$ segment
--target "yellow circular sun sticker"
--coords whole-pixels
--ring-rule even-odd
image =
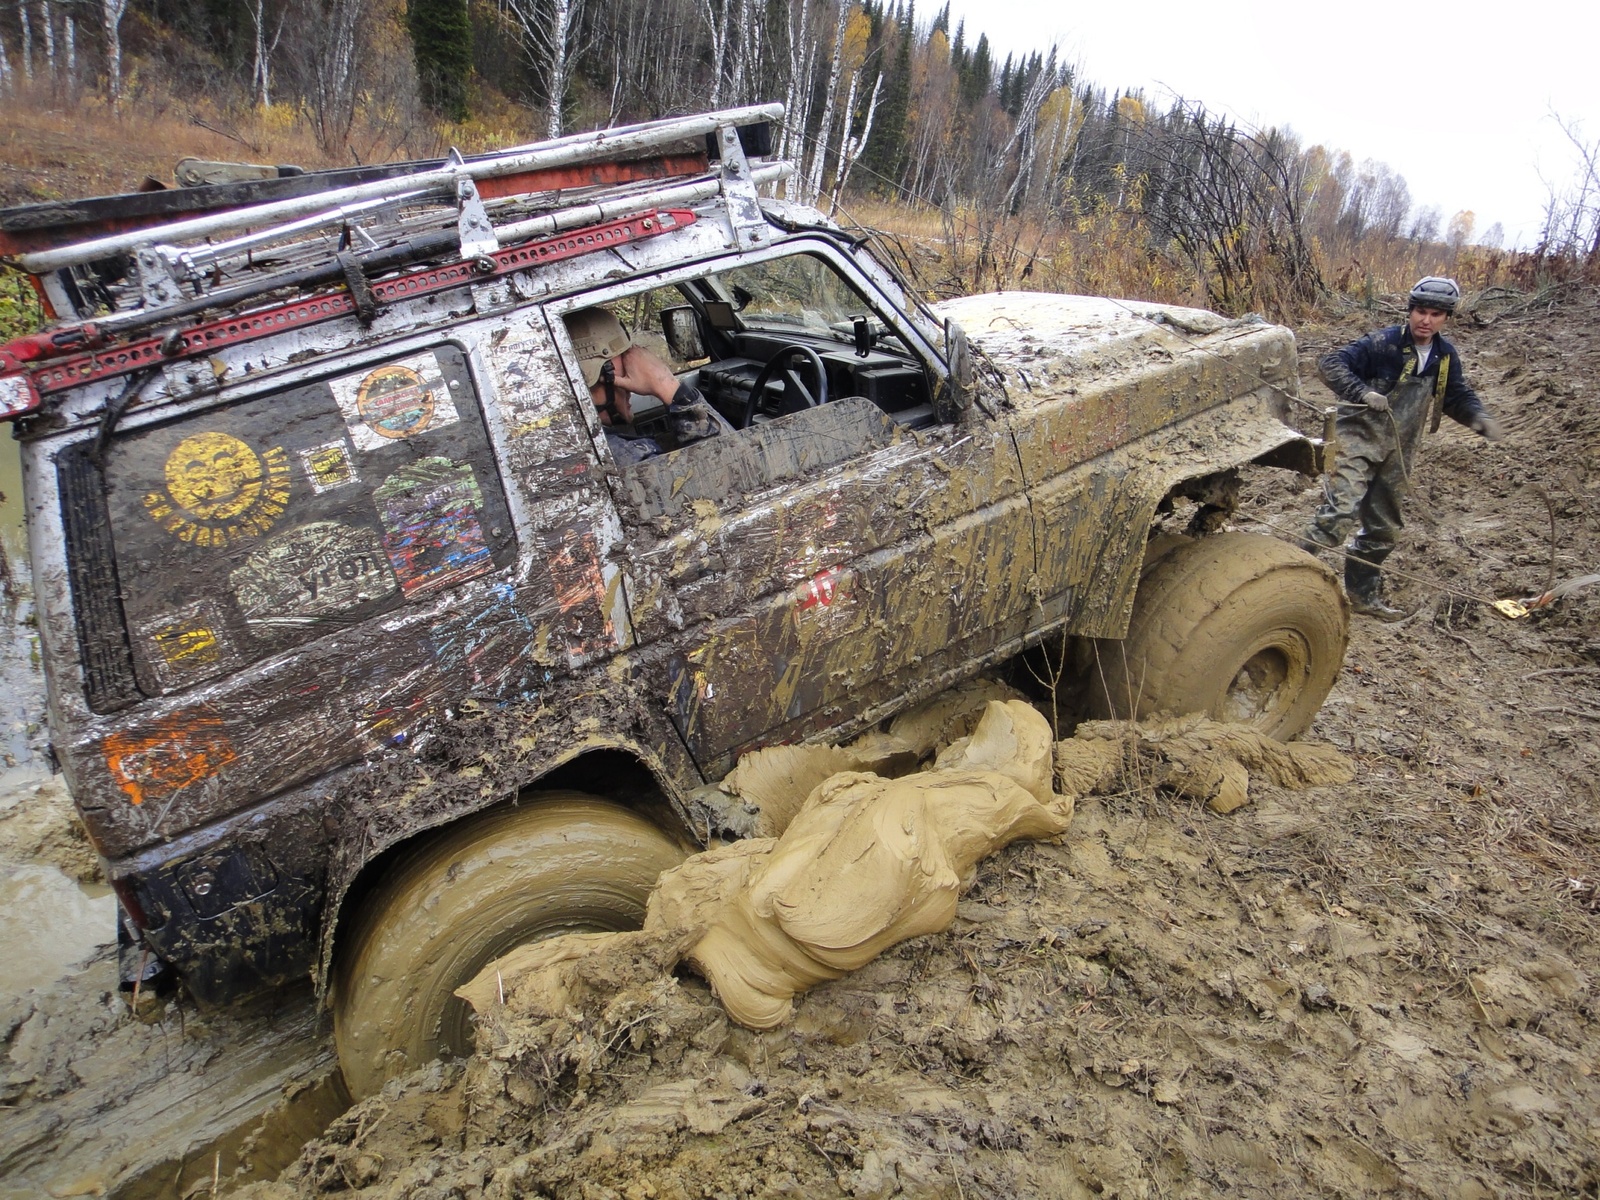
[[[165,467],[167,489],[173,501],[195,517],[206,520],[225,520],[244,512],[259,499],[264,483],[264,472],[260,458],[245,442],[225,433],[207,432],[185,438],[168,457]]]
[[[209,431],[185,437],[169,454],[164,465],[165,490],[148,493],[143,500],[147,512],[180,540],[204,546],[220,546],[267,532],[286,509],[289,495],[289,463],[283,448],[274,446],[259,454],[243,440],[223,432]]]
[[[362,419],[375,434],[388,439],[397,439],[428,430],[433,417],[434,399],[432,390],[417,371],[398,363],[376,369],[362,381],[357,394],[357,408]]]

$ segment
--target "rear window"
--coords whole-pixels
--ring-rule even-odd
[[[138,693],[149,696],[180,690],[239,669],[244,664],[404,605],[426,600],[510,562],[516,553],[511,525],[467,363],[457,347],[441,346],[297,388],[262,396],[114,438],[106,458],[101,488],[69,487],[63,462],[63,501],[103,498],[115,574],[74,563],[74,588],[94,593],[112,585],[120,592],[122,629]],[[86,524],[82,512],[67,521],[71,556],[81,559],[91,546],[72,546],[73,530]],[[95,706],[97,682],[90,678],[91,706],[120,708],[115,687]],[[78,596],[79,609],[104,609],[107,597]],[[90,636],[80,612],[86,663],[93,658]],[[80,473],[90,456],[75,455]]]

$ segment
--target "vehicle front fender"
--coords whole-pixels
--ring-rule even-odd
[[[1126,632],[1149,531],[1163,499],[1186,482],[1251,463],[1287,467],[1312,475],[1321,467],[1323,444],[1288,427],[1277,417],[1272,389],[1263,388],[1236,401],[1179,421],[1052,477],[1032,490],[1040,594],[1044,623],[1084,637],[1121,638]]]

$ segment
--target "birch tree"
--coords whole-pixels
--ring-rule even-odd
[[[51,0],[39,0],[43,27],[43,37],[45,49],[46,71],[52,90],[58,84],[58,72],[54,25],[54,14],[52,10]]]
[[[574,65],[580,51],[577,36],[582,0],[508,0],[508,5],[521,27],[524,48],[536,70],[542,73],[547,84],[546,127],[548,137],[559,137],[563,126],[563,108]]]
[[[817,138],[811,148],[811,157],[805,190],[801,198],[806,203],[812,203],[821,192],[833,121],[833,116],[840,78],[844,65],[846,28],[850,13],[848,0],[836,0],[837,16],[833,41],[833,49],[825,91],[825,101]]]
[[[120,24],[126,11],[128,0],[101,0],[101,20],[106,46],[108,93],[115,109],[120,102],[122,87],[122,50],[120,38]]]
[[[286,9],[280,14],[276,29],[269,42],[265,31],[267,26],[266,0],[246,0],[246,10],[251,21],[253,34],[252,63],[250,87],[259,106],[265,109],[271,105],[271,75],[270,60],[281,39],[287,14]]]
[[[881,71],[874,80],[873,89],[866,111],[861,131],[857,136],[847,137],[841,145],[840,160],[831,200],[830,213],[837,212],[841,197],[851,172],[868,142],[882,92],[883,76]],[[852,75],[851,94],[853,100],[859,72]]]
[[[710,108],[721,107],[723,82],[728,49],[730,0],[700,0],[699,7],[710,37],[711,65],[712,76],[709,97]]]
[[[363,49],[363,29],[367,15],[367,0],[326,0],[321,9],[320,37],[312,56],[312,107],[320,144],[327,150],[342,144],[348,136],[354,118],[359,70]]]
[[[33,79],[33,34],[31,17],[27,0],[18,0],[18,7],[21,36],[21,59],[24,78],[26,82],[31,83]]]

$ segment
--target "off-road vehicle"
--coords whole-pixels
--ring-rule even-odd
[[[201,1004],[219,1004],[311,974],[328,986],[342,1063],[357,1094],[468,1036],[452,989],[509,946],[547,932],[633,923],[658,872],[743,819],[713,787],[743,752],[772,743],[844,739],[1049,639],[1084,682],[1091,711],[1205,710],[1292,737],[1309,723],[1340,668],[1348,611],[1332,574],[1298,549],[1243,533],[1151,537],[1180,509],[1196,535],[1221,526],[1247,463],[1316,472],[1321,446],[1284,423],[1298,380],[1289,330],[1152,304],[1015,292],[925,305],[865,243],[813,210],[760,195],[788,171],[769,150],[775,105],[578,135],[476,158],[279,176],[0,212],[0,252],[32,275],[54,323],[0,350],[0,401],[20,438],[52,745],[115,888],[133,954],[174,974]],[[700,393],[714,416],[699,438],[678,445],[663,406],[635,397],[634,423],[661,451],[624,467],[608,442],[564,316],[606,307]]]

